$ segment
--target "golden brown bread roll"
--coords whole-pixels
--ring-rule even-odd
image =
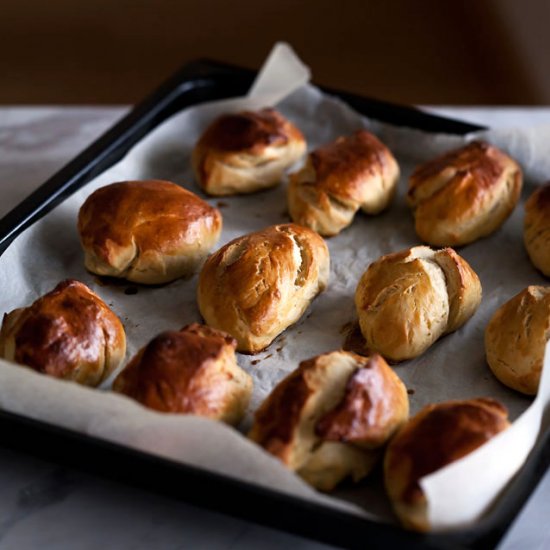
[[[75,280],[67,280],[60,283],[51,291],[35,301],[32,305],[5,314],[0,332],[0,357],[29,367],[44,374],[77,382],[85,385],[96,386],[108,377],[123,361],[126,349],[126,341],[124,329],[119,319],[100,298],[85,285]]]
[[[524,240],[527,251],[532,262],[545,276],[550,277],[550,183],[547,183],[539,188],[530,196],[525,205]]]
[[[427,514],[427,501],[419,483],[420,479],[467,455],[509,426],[506,408],[495,400],[487,398],[479,398],[461,401],[450,401],[426,406],[406,423],[388,445],[384,460],[384,470],[385,486],[397,516],[405,527],[419,531],[428,531],[430,527]]]
[[[494,314],[486,328],[485,335],[485,345],[487,362],[494,375],[505,385],[528,395],[536,395],[541,375],[546,344],[550,338],[550,287],[536,286],[529,286],[500,307]]]
[[[475,141],[461,148],[450,152],[417,168],[410,177],[407,199],[414,212],[416,233],[426,243],[439,246],[457,246],[466,244],[488,235],[500,227],[512,212],[518,202],[522,185],[522,171],[515,161],[495,147],[483,142]]]
[[[290,175],[290,183],[288,189],[288,203],[290,215],[294,222],[309,227],[324,236],[333,236],[352,223],[355,214],[360,209],[369,214],[377,214],[387,207],[394,193],[399,176],[399,167],[391,152],[375,136],[364,130],[359,130],[350,136],[339,138],[335,141],[310,153],[306,165],[299,171]]]
[[[293,224],[282,224],[273,226],[235,239],[210,256],[200,274],[198,288],[198,303],[201,314],[209,326],[226,331],[237,339],[237,349],[242,352],[255,353],[265,348],[283,331],[298,320],[318,293],[325,289],[329,274],[329,253],[326,243],[317,233],[307,228]]]
[[[139,351],[114,381],[113,390],[133,398],[145,406],[162,412],[194,414],[233,424],[238,423],[242,417],[248,404],[252,389],[252,378],[237,365],[235,354],[236,341],[226,333],[195,323],[185,327],[179,331],[168,331],[160,334]]]
[[[256,112],[248,111],[224,115],[215,120],[206,130],[197,143],[192,154],[192,163],[196,178],[203,190],[211,195],[220,196],[249,193],[272,187],[280,182],[285,170],[302,157],[306,150],[306,142],[301,132],[290,122],[274,109],[267,108]]]
[[[85,254],[85,265],[88,270],[99,275],[124,278],[137,283],[150,284],[162,284],[193,273],[217,241],[221,232],[222,220],[220,212],[192,193],[171,182],[156,180],[120,182],[108,185],[97,190],[89,196],[79,211],[78,229]]]
[[[249,437],[316,488],[329,492],[341,481],[350,475],[357,482],[370,472],[380,454],[382,448],[408,417],[408,396],[405,386],[381,356],[363,357],[350,352],[335,351],[305,361],[277,385],[258,410]]]
[[[361,331],[366,340],[368,348],[381,354],[388,359],[398,361],[412,358],[421,354],[444,334],[455,331],[474,314],[481,301],[481,285],[477,275],[466,261],[450,248],[436,251],[426,246],[419,246],[384,256],[371,264],[360,280],[356,289],[355,300]]]

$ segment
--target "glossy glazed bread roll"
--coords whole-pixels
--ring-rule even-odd
[[[363,357],[350,352],[336,351],[301,362],[299,367],[279,383],[257,411],[249,437],[318,489],[329,492],[341,481],[349,476],[357,482],[368,474],[378,459],[382,448],[408,417],[408,396],[405,386],[381,356]]]
[[[326,243],[315,231],[293,224],[282,224],[273,226],[235,239],[210,256],[201,271],[198,287],[198,303],[201,314],[209,326],[226,331],[237,339],[239,352],[255,353],[267,347],[277,336],[301,317],[317,294],[326,288],[329,275],[329,253]]]
[[[541,271],[545,276],[550,277],[550,183],[548,183],[539,188],[530,196],[525,205],[524,240],[527,251],[531,260],[535,267]]]
[[[515,161],[495,147],[483,142],[475,141],[459,149],[450,152],[417,168],[410,177],[407,199],[414,212],[416,233],[423,241],[429,244],[440,246],[457,246],[470,243],[493,232],[500,227],[513,211],[519,199],[522,185],[522,171]]]
[[[256,112],[248,111],[224,115],[215,120],[206,130],[197,143],[192,154],[192,163],[196,178],[203,190],[210,195],[220,196],[249,193],[272,187],[280,182],[285,171],[302,157],[306,150],[306,142],[301,132],[289,121],[274,109],[267,108]]]
[[[487,398],[480,398],[461,401],[450,401],[426,406],[405,424],[388,445],[384,460],[384,470],[385,486],[395,512],[404,526],[412,530],[425,531],[430,530],[427,512],[427,501],[419,483],[420,479],[469,454],[509,426],[506,408],[495,400]]]
[[[196,323],[187,326],[180,330],[163,332],[138,352],[116,379],[113,385],[113,390],[133,398],[145,406],[162,412],[194,414],[233,424],[238,423],[242,417],[248,404],[252,390],[252,379],[236,362],[235,351],[236,341],[226,333]]]
[[[423,353],[442,335],[455,331],[475,313],[481,301],[481,285],[477,275],[466,261],[450,248],[436,251],[426,246],[418,246],[382,257],[370,265],[358,283],[355,296],[355,302],[361,331],[366,340],[368,348],[379,353],[389,360],[398,361],[413,358]]]
[[[306,165],[299,171],[290,175],[290,183],[288,189],[288,203],[290,215],[294,222],[309,227],[324,236],[333,236],[351,224],[356,213],[360,209],[369,214],[377,214],[387,207],[394,193],[399,176],[399,167],[391,152],[375,136],[364,130],[360,130],[349,136],[340,138],[333,142],[310,153]]]
[[[81,243],[85,253],[85,265],[88,270],[99,275],[123,278],[137,283],[148,284],[162,284],[193,273],[198,267],[218,240],[223,225],[220,212],[192,193],[171,182],[156,180],[120,182],[108,185],[97,190],[89,196],[79,211],[78,226]]]
[[[487,362],[494,375],[505,385],[528,395],[536,395],[540,380],[546,344],[550,338],[550,287],[536,286],[529,286],[500,307],[494,314],[486,328],[485,335],[485,346]]]
[[[126,349],[126,340],[123,326],[119,319],[100,298],[85,285],[75,280],[67,280],[58,284],[55,289],[38,299],[31,305],[5,314],[0,332],[0,357],[31,368],[36,371],[55,377],[74,381],[85,385],[96,386],[108,377],[123,361]]]

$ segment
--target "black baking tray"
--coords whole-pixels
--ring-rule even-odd
[[[350,514],[202,469],[185,465],[49,424],[0,410],[1,444],[56,462],[172,496],[200,506],[336,545],[352,548],[492,548],[496,546],[550,464],[550,432],[540,439],[524,466],[489,513],[472,528],[440,534],[416,534],[393,525],[370,521]],[[17,235],[90,180],[122,158],[131,147],[166,118],[190,105],[245,94],[257,73],[253,71],[209,60],[199,60],[186,65],[101,137],[53,176],[20,204],[0,220],[0,255],[4,252]],[[362,114],[382,121],[432,132],[463,134],[483,128],[476,125],[431,115],[410,107],[405,107],[336,90],[323,88],[325,92],[336,95]]]

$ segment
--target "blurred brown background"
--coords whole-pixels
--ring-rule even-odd
[[[270,2],[259,0],[160,0],[154,1],[132,0],[0,0],[0,104],[64,104],[133,103],[140,99],[185,62],[203,56],[257,69],[276,40],[287,40],[312,69],[315,82],[397,102],[417,104],[550,104],[549,34],[550,4],[544,0],[471,0],[462,2],[394,0],[279,0]]]

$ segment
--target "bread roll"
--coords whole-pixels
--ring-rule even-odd
[[[299,320],[316,295],[327,287],[329,272],[329,252],[324,240],[312,230],[293,224],[282,224],[273,226],[238,238],[225,245],[208,259],[201,272],[198,287],[198,303],[201,314],[209,326],[226,331],[237,339],[239,352],[255,353],[265,348],[284,330]]]
[[[536,286],[529,286],[500,307],[492,317],[485,331],[485,345],[487,362],[494,375],[505,385],[528,395],[536,395],[541,375],[546,344],[550,338],[550,287]]]
[[[233,424],[239,423],[249,402],[253,384],[250,376],[237,365],[235,354],[236,341],[225,333],[196,323],[187,326],[179,331],[169,331],[160,334],[139,351],[114,381],[113,390],[133,398],[145,406],[162,412],[194,414]]]
[[[550,182],[539,188],[530,196],[525,205],[524,242],[529,256],[532,262],[546,277],[550,277]]]
[[[399,176],[399,167],[391,152],[375,136],[364,130],[359,130],[350,136],[339,138],[335,141],[310,153],[306,165],[299,171],[290,175],[290,183],[288,189],[288,203],[290,215],[294,222],[309,227],[324,236],[333,236],[351,224],[356,213],[360,208],[368,214],[377,214],[387,207],[394,193]]]
[[[4,316],[0,336],[0,357],[28,367],[38,372],[90,386],[96,386],[106,379],[123,361],[126,349],[126,341],[124,329],[119,319],[100,298],[85,285],[75,280],[67,280],[58,284],[55,289],[38,299],[30,306],[14,310]]]
[[[469,454],[509,426],[506,408],[495,400],[487,398],[480,398],[461,401],[450,401],[426,406],[405,424],[388,445],[384,461],[384,474],[386,490],[398,517],[404,526],[410,529],[421,531],[430,530],[427,512],[427,501],[419,483],[420,479]]]
[[[419,246],[384,256],[371,264],[360,280],[356,290],[355,301],[361,331],[366,340],[368,348],[379,353],[389,360],[400,361],[413,358],[423,353],[442,335],[457,330],[474,314],[481,301],[481,285],[478,277],[468,263],[451,248],[436,251],[426,246]]]
[[[249,193],[272,187],[280,182],[285,170],[291,166],[305,154],[306,142],[301,132],[290,122],[274,109],[267,108],[256,112],[248,111],[220,116],[208,127],[195,146],[192,157],[192,163],[196,178],[203,190],[210,195],[221,196]]]
[[[329,492],[341,481],[349,476],[358,481],[368,474],[380,455],[381,449],[408,417],[408,395],[404,385],[394,372],[380,356],[364,357],[349,352],[335,351],[301,362],[299,367],[279,383],[257,411],[249,437],[318,489]]]
[[[522,185],[522,173],[518,164],[498,149],[486,143],[475,141],[459,149],[450,152],[417,168],[410,177],[407,199],[409,204],[414,210],[416,232],[423,241],[429,244],[439,246],[458,246],[470,243],[493,232],[500,227],[513,211],[519,199]]]
[[[99,275],[123,278],[133,282],[145,284],[162,284],[193,273],[202,262],[219,237],[222,225],[222,220],[220,212],[192,193],[171,182],[156,180],[121,182],[102,187],[90,195],[81,208],[78,217],[78,227],[81,243],[85,253],[85,265],[88,270]]]

